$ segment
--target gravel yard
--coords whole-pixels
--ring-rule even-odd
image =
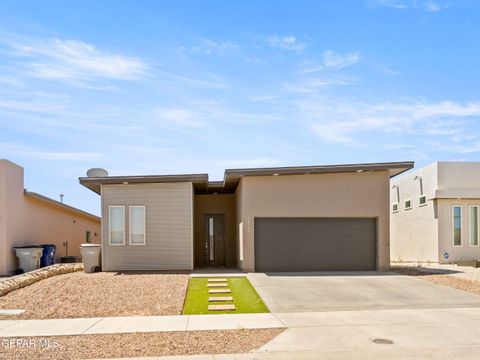
[[[458,268],[454,270],[446,268],[441,268],[439,267],[433,268],[410,266],[404,266],[400,267],[396,266],[391,268],[391,270],[400,274],[418,277],[424,280],[465,291],[480,295],[480,282],[463,276],[462,268]],[[471,270],[467,269],[466,272]]]
[[[19,289],[0,297],[0,309],[22,309],[27,311],[21,315],[13,316],[4,316],[0,315],[0,319],[42,319],[88,317],[131,316],[170,315],[180,315],[183,305],[189,278],[188,274],[161,272],[104,272],[89,274],[81,272],[75,272],[45,279],[23,288]]]
[[[31,338],[25,339],[38,344],[47,340],[51,347],[42,349],[32,349],[17,347],[3,347],[0,353],[0,359],[75,359],[107,358],[128,357],[204,354],[227,353],[240,353],[252,351],[260,347],[281,333],[284,329],[262,329],[248,330],[237,330],[158,333],[112,334],[104,335],[86,335],[42,338]]]

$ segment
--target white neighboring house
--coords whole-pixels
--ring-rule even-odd
[[[391,241],[390,245],[392,262],[423,262],[446,263],[462,261],[480,260],[480,230],[480,162],[441,161],[436,162],[391,181]]]

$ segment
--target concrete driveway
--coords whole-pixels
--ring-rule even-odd
[[[276,313],[361,310],[400,309],[455,308],[464,307],[480,307],[480,296],[425,281],[411,277],[390,273],[367,272],[363,273],[322,273],[250,273],[248,277],[270,310]]]

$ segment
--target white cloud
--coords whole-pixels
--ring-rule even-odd
[[[424,9],[428,12],[437,12],[441,10],[441,9],[440,5],[432,1],[428,1],[424,3]]]
[[[15,39],[3,39],[2,42],[9,46],[13,55],[23,60],[19,63],[23,66],[24,72],[33,76],[45,79],[66,81],[78,85],[85,85],[98,80],[130,80],[137,79],[145,73],[148,65],[138,58],[109,52],[99,49],[92,44],[77,40],[62,40],[58,39],[40,40],[16,37]]]
[[[320,63],[307,62],[300,68],[300,73],[313,73],[325,70],[336,70],[344,68],[351,66],[355,64],[360,60],[360,56],[358,52],[353,52],[342,54],[337,53],[331,50],[327,50],[322,54],[322,58]]]
[[[296,37],[291,35],[281,36],[279,36],[275,35],[268,38],[267,41],[270,46],[276,48],[285,49],[283,50],[301,51],[305,48],[305,44],[298,41]]]
[[[373,0],[372,3],[376,5],[379,5],[388,7],[396,9],[405,9],[408,7],[406,3],[405,5],[405,2],[401,0]]]
[[[191,48],[192,53],[196,53],[210,55],[214,54],[219,55],[224,55],[232,51],[239,49],[239,47],[237,44],[230,41],[217,41],[209,39],[200,39],[199,43]]]
[[[206,125],[206,123],[192,112],[184,109],[172,108],[170,109],[162,109],[158,110],[158,116],[161,120],[166,122],[170,124],[185,127],[202,127]]]
[[[10,156],[19,157],[30,159],[53,161],[98,161],[101,157],[100,153],[93,152],[75,151],[71,152],[61,151],[63,152],[56,151],[52,151],[41,148],[10,142],[0,143],[0,158],[6,158]]]
[[[450,101],[435,102],[431,103],[425,102],[393,102],[373,104],[355,101],[350,102],[328,98],[330,99],[306,99],[297,101],[297,105],[309,127],[315,134],[327,142],[355,145],[359,145],[358,135],[372,132],[388,134],[398,133],[431,136],[464,136],[466,121],[476,117],[480,117],[480,103],[469,103],[463,104]]]
[[[435,1],[431,0],[424,1],[412,0],[374,0],[370,1],[372,5],[383,6],[399,10],[416,9],[420,9],[429,12],[437,12],[448,6],[442,5]]]
[[[353,77],[341,76],[336,77],[318,77],[303,79],[293,82],[284,82],[283,85],[284,89],[290,92],[297,93],[312,93],[317,92],[319,88],[324,88],[330,86],[349,85],[357,83],[358,79]]]

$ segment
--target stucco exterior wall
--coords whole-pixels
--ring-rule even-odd
[[[254,217],[369,217],[377,219],[377,266],[378,270],[388,270],[390,263],[389,232],[389,174],[386,170],[376,172],[299,175],[269,176],[259,176],[243,177],[237,189],[237,223],[239,227],[239,267],[246,271],[254,271]]]
[[[447,189],[480,189],[480,162],[442,161],[437,163],[438,171],[438,190]]]
[[[438,261],[444,263],[457,261],[480,260],[480,246],[474,246],[470,245],[470,229],[469,206],[472,205],[476,205],[480,206],[480,199],[438,199],[438,206],[439,229],[438,242]],[[453,246],[453,223],[452,206],[454,205],[460,205],[462,208],[462,244],[459,246]],[[448,259],[443,258],[446,251],[449,254]]]
[[[191,182],[175,183],[138,184],[116,185],[102,185],[102,251],[102,266],[104,271],[133,270],[193,270],[193,230],[193,209],[194,203],[193,186]],[[129,212],[128,207],[134,205],[146,205],[146,245],[129,245]],[[114,205],[125,206],[125,245],[109,245],[109,207]]]
[[[437,186],[438,176],[437,162],[426,167],[394,179],[392,181],[390,200],[391,204],[390,211],[390,220],[391,225],[390,232],[391,261],[395,262],[438,262],[438,226],[437,205],[435,200],[433,200]],[[426,197],[427,201],[425,205],[420,206],[419,201],[422,192]],[[411,200],[411,209],[405,209],[405,200]],[[392,208],[393,203],[398,203],[398,211],[393,213]],[[419,175],[422,179],[420,184],[420,179],[414,179]],[[392,186],[397,184],[398,188]]]
[[[225,267],[236,267],[236,198],[234,194],[216,194],[214,195],[195,195],[194,207],[195,219],[195,267],[204,265],[202,261],[204,255],[205,215],[218,214],[224,214],[225,218]]]
[[[391,261],[424,262],[450,262],[480,259],[480,248],[476,246],[470,246],[470,232],[469,205],[480,205],[480,162],[437,162],[393,180],[392,185],[398,185],[400,194],[399,211],[391,214]],[[462,205],[462,246],[453,246],[452,205]],[[419,206],[420,184],[419,180],[414,180],[415,176],[422,176],[423,192],[427,198],[427,206]],[[391,203],[397,202],[397,189],[391,189]],[[412,210],[405,210],[404,203],[406,199],[412,199]],[[446,251],[449,255],[447,260],[443,257]]]
[[[68,240],[68,255],[79,256],[79,245],[86,241],[86,231],[91,231],[91,241],[100,243],[100,220],[82,215],[37,199],[30,198],[24,194],[24,172],[22,167],[5,160],[0,160],[0,274],[10,274],[18,268],[17,258],[12,250],[13,246],[36,245],[48,243],[57,245],[56,259],[58,263],[61,257],[66,255],[64,242]]]

